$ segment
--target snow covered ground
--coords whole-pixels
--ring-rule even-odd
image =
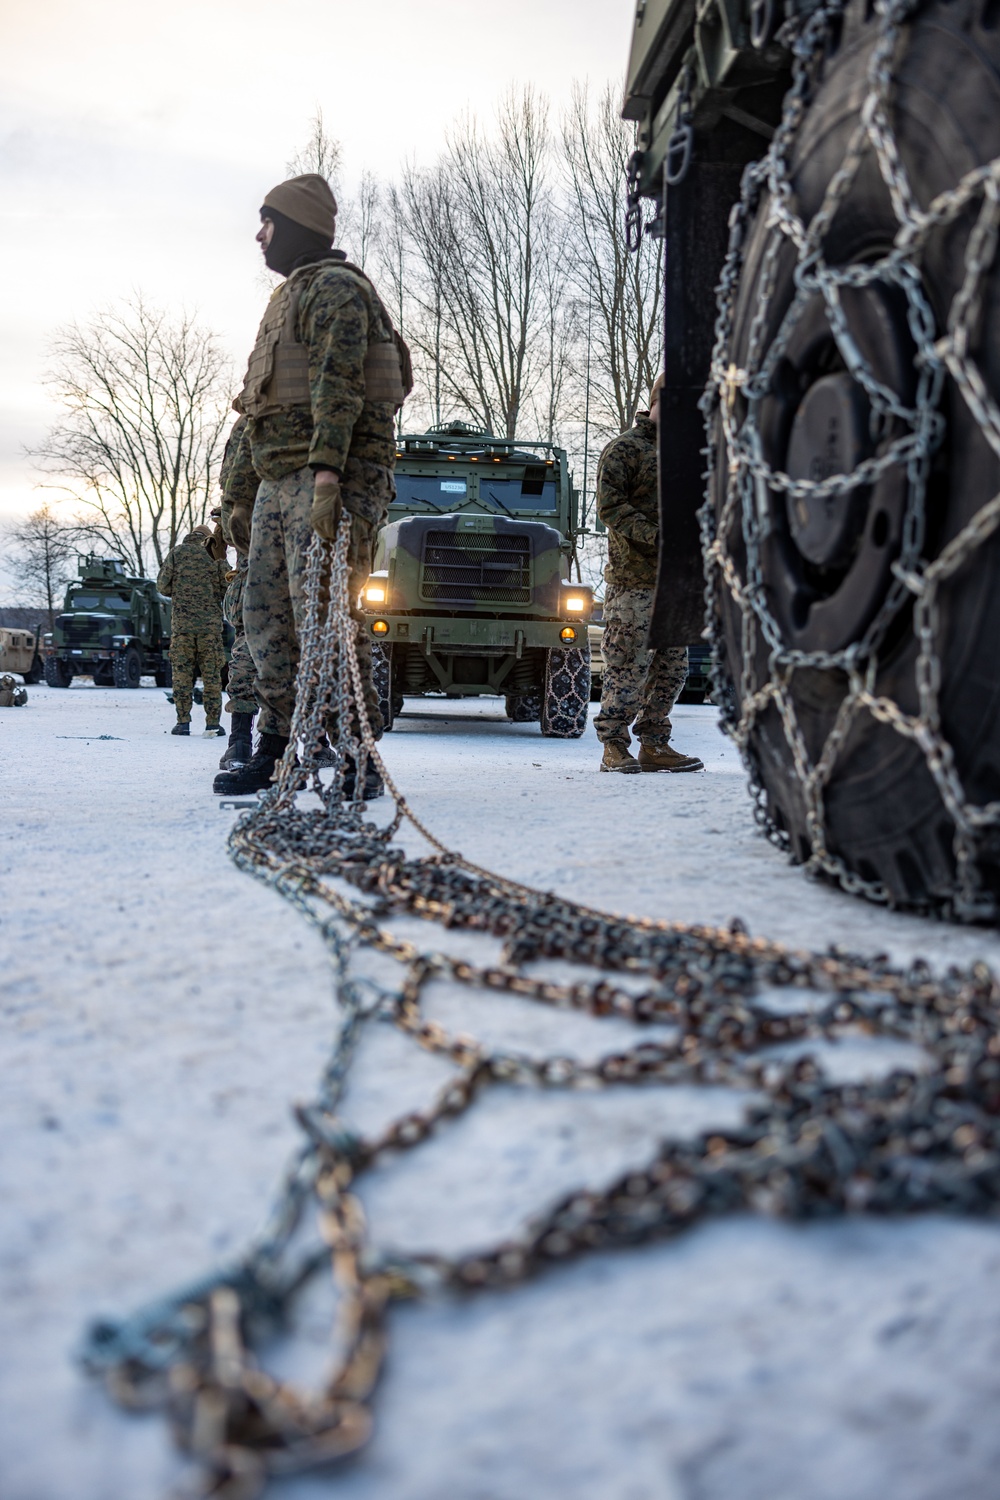
[[[223,845],[232,817],[209,791],[222,742],[173,738],[162,692],[95,689],[86,681],[65,692],[36,687],[25,710],[0,710],[3,846],[0,897],[0,992],[3,1002],[0,1187],[0,1495],[5,1500],[159,1500],[184,1472],[158,1418],[126,1418],[72,1364],[74,1344],[90,1316],[125,1311],[236,1251],[258,1224],[295,1136],[288,1104],[309,1096],[334,1024],[325,953],[295,911],[231,866]],[[277,1500],[941,1500],[995,1500],[1000,1493],[1000,1232],[994,1224],[928,1218],[888,1224],[859,1219],[803,1228],[742,1216],[639,1250],[584,1258],[510,1293],[394,1309],[372,1445],[349,1466],[275,1485]],[[460,705],[411,701],[384,749],[393,774],[432,829],[479,863],[605,908],[714,924],[739,914],[753,930],[806,946],[837,942],[945,963],[981,955],[1000,964],[997,937],[883,913],[808,881],[755,833],[740,769],[709,708],[679,708],[674,741],[706,759],[706,776],[599,776],[597,740],[543,741],[535,727],[508,724],[494,699]],[[718,1090],[628,1090],[538,1096],[497,1090],[418,1152],[373,1174],[363,1193],[375,1242],[447,1250],[491,1242],[568,1186],[605,1181],[650,1154],[658,1136],[736,1119],[740,1101]],[[366,1127],[430,1096],[443,1069],[382,1028],[365,1041],[345,1112]],[[613,1026],[500,998],[461,1018],[463,1029],[592,1056],[616,1044]],[[306,1307],[301,1342],[310,1368],[323,1354],[324,1310]],[[840,1054],[839,1072],[885,1065],[874,1049]]]

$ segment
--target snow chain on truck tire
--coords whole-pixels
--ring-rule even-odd
[[[1000,280],[996,260],[1000,204],[1000,34],[981,4],[877,0],[873,15],[865,0],[829,0],[790,33],[794,79],[767,156],[746,169],[719,288],[715,347],[705,401],[710,472],[701,520],[716,699],[749,773],[759,823],[770,838],[813,872],[871,899],[967,920],[996,921],[1000,904],[1000,681],[994,647],[1000,628]]]

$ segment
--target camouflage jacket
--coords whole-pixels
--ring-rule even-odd
[[[219,478],[222,494],[220,522],[224,537],[233,546],[230,528],[230,518],[235,505],[252,512],[260,479],[253,466],[248,429],[249,419],[241,415],[231,430],[225,446]],[[240,557],[246,556],[237,549]]]
[[[647,413],[637,413],[633,427],[610,442],[603,451],[598,464],[596,496],[597,515],[608,530],[608,562],[605,572],[606,582],[623,587],[651,587],[656,581],[659,522],[656,428]]]
[[[171,550],[160,569],[157,581],[158,592],[172,599],[172,630],[174,634],[216,628],[221,631],[222,618],[221,603],[226,591],[228,566],[226,562],[213,560],[200,537],[192,536]]]
[[[294,336],[308,348],[311,409],[296,407],[250,419],[230,470],[228,490],[233,497],[249,493],[252,473],[258,479],[278,480],[306,466],[331,468],[343,474],[349,458],[366,461],[392,470],[395,460],[394,410],[390,403],[366,401],[364,367],[371,333],[389,334],[386,316],[370,281],[337,260],[324,260],[300,269],[272,295],[287,298],[293,287],[298,297]]]

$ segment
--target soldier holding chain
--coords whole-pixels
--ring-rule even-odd
[[[314,531],[332,541],[342,512],[350,516],[349,568],[352,597],[357,598],[370,570],[375,536],[394,495],[394,415],[410,387],[407,354],[369,278],[332,246],[338,205],[324,177],[305,173],[277,186],[265,196],[257,239],[268,267],[286,278],[268,303],[236,409],[247,418],[226,485],[229,539],[249,556],[242,618],[255,670],[254,695],[258,708],[258,746],[246,765],[217,775],[213,789],[227,794],[255,792],[268,786],[289,739],[298,655],[298,632],[303,620],[306,553]],[[358,613],[357,644],[369,720],[377,738],[382,731],[371,675],[371,642]],[[364,795],[378,796],[383,788],[374,767],[368,767]]]

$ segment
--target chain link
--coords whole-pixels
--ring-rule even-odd
[[[977,855],[983,836],[1000,825],[999,805],[974,806],[966,794],[941,723],[941,585],[971,558],[1000,525],[1000,494],[990,499],[932,563],[923,558],[928,474],[945,429],[939,409],[945,377],[949,374],[994,451],[1000,456],[1000,412],[969,352],[1000,230],[1000,157],[974,170],[920,209],[888,117],[892,81],[905,45],[912,0],[876,0],[878,30],[868,68],[868,92],[857,124],[818,211],[808,223],[799,214],[792,186],[791,156],[824,56],[847,7],[845,0],[831,0],[807,18],[791,41],[793,73],[780,124],[766,157],[747,168],[731,218],[729,245],[720,283],[710,380],[702,403],[708,430],[708,491],[700,517],[706,572],[706,602],[716,695],[723,706],[723,724],[739,748],[748,772],[757,820],[772,841],[787,850],[790,841],[771,814],[753,742],[764,711],[777,710],[805,803],[810,850],[806,869],[834,878],[848,891],[883,903],[890,898],[881,882],[863,878],[829,847],[824,796],[854,725],[864,712],[919,747],[954,829],[955,881],[948,911],[966,920],[996,919],[997,903],[982,881]],[[768,602],[762,563],[762,494],[817,500],[872,484],[893,471],[905,473],[906,495],[900,550],[884,600],[861,638],[834,652],[789,647]],[[905,429],[873,457],[858,463],[851,473],[795,480],[766,462],[758,412],[807,305],[818,294],[841,358],[883,427],[891,420]],[[850,333],[841,292],[877,283],[900,289],[916,351],[917,386],[912,408],[876,378]],[[823,257],[823,238],[870,151],[874,156],[899,225],[893,248],[873,263],[830,266]],[[965,274],[940,339],[920,280],[919,261],[932,235],[951,224],[980,196],[983,202],[965,251]],[[890,625],[907,603],[913,603],[919,712],[912,716],[875,690],[880,651]],[[848,686],[832,728],[814,760],[808,752],[792,690],[795,672],[844,673]],[[755,286],[756,301],[742,366],[733,360],[736,303],[749,229],[766,193],[769,235]],[[790,243],[796,254],[793,297],[769,346],[764,347],[782,250]],[[729,680],[719,601],[728,594],[743,618],[738,695]],[[746,553],[744,577],[730,553],[728,538],[738,533]],[[768,678],[758,682],[759,647],[767,648]],[[725,456],[725,473],[717,477],[716,437]]]

